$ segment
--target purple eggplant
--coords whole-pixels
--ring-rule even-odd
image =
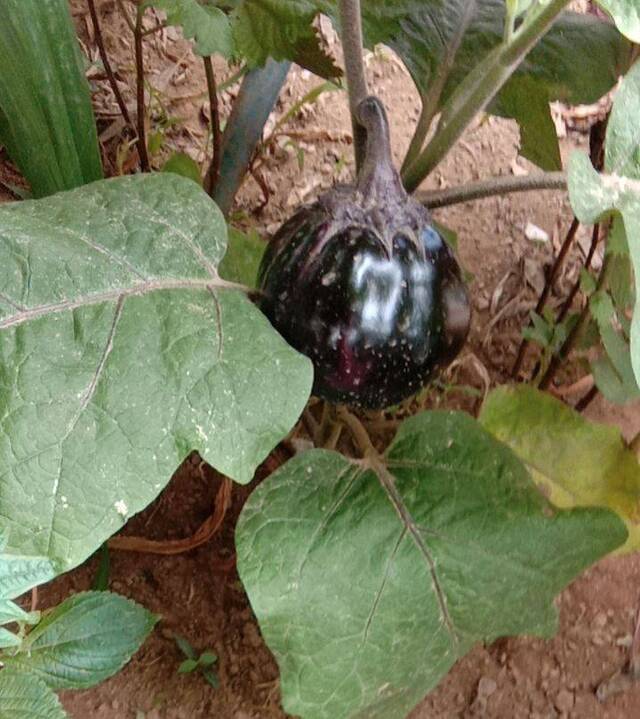
[[[471,312],[467,290],[452,251],[435,228],[427,210],[405,192],[391,158],[388,121],[382,104],[373,96],[360,102],[357,118],[368,134],[365,158],[355,186],[337,186],[310,205],[302,206],[277,232],[263,257],[259,275],[261,309],[288,343],[311,359],[315,369],[314,394],[333,402],[373,409],[393,405],[419,391],[438,368],[446,366],[458,354],[468,334]]]

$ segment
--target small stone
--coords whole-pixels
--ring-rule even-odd
[[[561,689],[558,693],[555,698],[554,705],[557,710],[561,712],[567,713],[573,708],[574,702],[574,694],[566,689]]]
[[[595,617],[593,621],[594,626],[599,627],[597,628],[602,628],[606,625],[607,621],[607,615],[603,612],[599,612]]]
[[[549,241],[549,234],[545,230],[530,222],[528,222],[525,228],[524,234],[527,239],[531,241],[540,242],[545,243]]]
[[[487,698],[495,692],[497,688],[497,684],[492,678],[483,676],[479,679],[477,690],[477,694],[478,698]]]

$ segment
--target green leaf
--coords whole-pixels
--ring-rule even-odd
[[[44,615],[43,619],[26,637],[19,652],[13,656],[2,657],[7,667],[35,674],[52,689],[80,689],[92,686],[115,674],[127,663],[149,634],[158,620],[155,616],[136,603],[121,596],[105,592],[87,592],[74,595]]]
[[[547,106],[549,101],[560,100],[572,104],[594,102],[612,88],[629,66],[630,45],[610,24],[591,15],[566,12],[561,15],[550,30],[529,53],[488,110],[493,113],[514,118],[520,123],[523,154],[546,169],[557,169],[559,161],[556,133]],[[405,0],[397,3],[366,3],[363,12],[365,35],[369,47],[381,42],[389,44],[405,62],[423,98],[427,97],[429,89],[440,70],[448,48],[464,16],[467,0],[453,0],[448,2]],[[440,99],[442,105],[472,70],[503,41],[506,4],[501,0],[476,0],[475,11],[460,45]]]
[[[310,719],[404,716],[476,642],[522,633],[550,636],[558,623],[552,598],[591,562],[623,543],[627,533],[615,514],[602,509],[554,511],[536,489],[519,459],[468,415],[454,412],[428,412],[404,421],[387,455],[388,468],[374,471],[337,453],[317,450],[298,455],[256,488],[243,509],[236,533],[239,572],[267,642],[280,666],[284,711]]]
[[[179,666],[177,671],[182,674],[186,673],[190,673],[197,669],[199,665],[198,661],[193,659],[185,659]]]
[[[16,635],[12,632],[0,626],[0,649],[9,648],[13,648],[18,647],[22,644],[22,640]]]
[[[635,275],[636,301],[631,328],[631,361],[636,379],[640,384],[640,135],[637,118],[640,114],[640,63],[637,62],[622,82],[615,99],[608,125],[605,149],[605,172],[601,176],[596,172],[586,154],[577,152],[571,155],[568,178],[571,203],[576,215],[582,222],[593,223],[617,211],[622,217]]]
[[[197,661],[197,655],[195,651],[187,639],[179,635],[175,634],[173,636],[174,640],[179,648],[186,657],[195,661]]]
[[[202,675],[207,682],[213,689],[217,689],[219,686],[219,681],[216,675],[212,670],[208,669],[202,669]]]
[[[226,223],[214,203],[193,182],[169,173],[112,179],[40,201],[13,203],[0,209],[0,451],[0,526],[9,528],[10,549],[16,553],[45,555],[67,570],[81,562],[157,496],[180,463],[194,449],[222,473],[244,484],[249,481],[258,465],[294,425],[308,398],[312,380],[311,362],[291,350],[248,299],[219,278],[216,268],[225,251]]]
[[[556,129],[551,115],[548,92],[538,83],[530,77],[516,78],[509,81],[502,90],[493,108],[494,112],[516,119],[520,127],[521,141],[520,154],[545,171],[554,171],[563,169]]]
[[[0,672],[0,719],[69,719],[56,696],[39,678],[27,673],[20,673],[5,669]]]
[[[278,60],[288,59],[293,61],[324,78],[336,78],[342,74],[331,58],[321,47],[318,35],[312,25],[312,21],[323,4],[298,0],[291,2],[287,0],[241,0],[233,16],[233,32],[236,45],[239,51],[252,66],[264,65],[268,57]]]
[[[623,518],[630,533],[624,551],[640,549],[640,466],[634,454],[627,448],[617,428],[590,422],[560,401],[531,387],[520,386],[511,388],[503,387],[493,391],[486,399],[479,419],[487,430],[510,446],[529,467],[536,482],[544,488],[553,503],[558,507],[602,506],[611,508]]]
[[[636,381],[631,363],[629,344],[623,334],[614,325],[619,325],[619,319],[611,296],[603,290],[592,295],[589,304],[591,313],[596,321],[602,344],[606,353],[605,357],[593,361],[591,365],[596,385],[610,401],[621,404],[625,404],[640,398],[640,389]]]
[[[200,186],[202,186],[202,179],[199,165],[186,153],[179,153],[175,152],[162,167],[162,172],[170,172],[190,179]]]
[[[609,91],[628,67],[631,46],[611,24],[591,15],[565,12],[548,33],[528,55],[489,109],[497,114],[515,118],[522,128],[522,153],[545,169],[559,169],[560,158],[556,135],[548,107],[549,101],[560,100],[573,104],[594,102]],[[451,44],[463,20],[469,0],[402,0],[395,2],[377,1],[363,3],[363,24],[366,44],[369,48],[383,42],[393,48],[406,64],[423,99],[441,70]],[[267,56],[296,60],[295,53],[296,44],[309,30],[314,15],[319,12],[330,15],[337,25],[337,3],[333,0],[242,0],[234,30],[238,46],[253,62],[262,63]],[[471,21],[457,51],[440,99],[443,104],[467,75],[503,40],[506,14],[505,0],[476,0]],[[519,13],[529,2],[519,2]]]
[[[16,598],[36,586],[44,583],[56,577],[56,569],[51,561],[47,557],[13,555],[0,552],[0,600]]]
[[[199,666],[205,667],[209,667],[216,663],[218,658],[216,654],[212,652],[203,652],[199,658],[198,661]]]
[[[225,13],[208,0],[201,2],[197,0],[146,0],[145,6],[152,6],[167,13],[168,24],[182,27],[185,38],[194,40],[196,54],[203,56],[209,56],[218,53],[227,58],[231,58],[234,53],[234,46],[230,23]]]
[[[640,6],[636,0],[597,0],[602,7],[611,14],[619,30],[627,37],[636,43],[640,43]]]
[[[15,603],[5,599],[1,599],[0,602],[0,625],[16,622],[22,622],[30,624],[36,624],[40,618],[40,612],[27,612],[25,611]]]
[[[227,251],[220,265],[219,270],[221,277],[227,280],[240,283],[252,288],[257,288],[258,272],[262,257],[266,249],[267,244],[254,229],[244,233],[234,227],[229,227],[229,239]]]
[[[20,0],[3,0],[0,4],[0,140],[31,185],[34,197],[40,197],[87,183],[103,177],[90,93],[67,0],[39,0],[35,2]]]

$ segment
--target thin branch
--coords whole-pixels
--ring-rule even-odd
[[[561,309],[557,319],[558,323],[562,322],[568,313],[579,290],[580,286],[580,276],[574,283],[574,284]],[[592,235],[591,244],[583,266],[585,270],[589,269],[599,241],[600,235],[600,225],[596,224],[593,228]]]
[[[567,190],[567,175],[562,172],[549,172],[517,177],[513,176],[501,176],[478,181],[452,188],[448,188],[443,190],[418,192],[414,197],[429,209],[434,209],[464,202],[488,198],[497,195],[538,190]]]
[[[143,31],[142,33],[142,37],[146,37],[160,31],[164,29],[169,25],[164,21],[158,23],[154,26],[150,28]]]
[[[576,404],[574,408],[576,411],[580,413],[584,412],[591,403],[599,394],[599,390],[597,386],[593,385],[589,390]]]
[[[546,278],[545,285],[534,310],[536,315],[540,315],[545,306],[550,293],[553,287],[556,277],[573,242],[580,224],[579,220],[575,216],[561,247],[555,259],[551,269]],[[512,378],[516,378],[520,371],[521,367],[529,342],[527,338],[523,338],[520,344],[519,350],[511,372]]]
[[[341,39],[343,49],[353,131],[356,166],[359,171],[363,161],[366,141],[366,132],[356,119],[356,110],[361,101],[368,95],[363,59],[363,41],[360,0],[339,0]]]
[[[570,353],[578,343],[587,327],[590,320],[590,304],[586,302],[577,322],[568,334],[564,342],[556,354],[552,358],[539,383],[539,389],[546,389],[550,384],[562,361],[567,358]],[[612,264],[609,256],[605,256],[600,274],[596,284],[596,292],[606,287],[611,272]]]
[[[219,180],[222,156],[222,137],[217,87],[216,80],[212,64],[211,57],[204,57],[203,59],[207,83],[210,109],[210,116],[212,139],[212,159],[209,168],[205,177],[205,189],[209,195],[213,196],[213,193]]]
[[[143,172],[150,172],[150,163],[146,140],[145,115],[144,78],[144,68],[142,26],[144,11],[141,3],[138,7],[136,22],[134,30],[136,68],[137,106],[137,141],[138,151],[140,156],[141,168]]]
[[[423,147],[433,120],[439,109],[440,99],[447,80],[452,70],[460,45],[476,9],[476,0],[467,0],[463,12],[462,17],[446,49],[444,58],[438,65],[435,76],[432,81],[426,94],[421,99],[422,104],[421,113],[414,134],[402,165],[402,172],[416,159]]]
[[[108,57],[104,43],[98,16],[95,5],[95,0],[88,0],[88,6],[94,30],[96,42],[101,59],[103,65],[109,82],[122,115],[125,121],[130,127],[135,129],[133,124],[125,102],[118,86],[117,81]]]
[[[129,14],[125,7],[123,0],[116,0],[125,21],[131,32],[135,34],[135,26],[131,19]]]

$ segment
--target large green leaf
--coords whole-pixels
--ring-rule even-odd
[[[566,12],[526,58],[490,109],[495,113],[515,118],[520,124],[523,134],[523,154],[547,169],[556,169],[559,162],[558,142],[548,108],[549,101],[562,100],[571,103],[589,103],[595,101],[609,90],[629,65],[630,45],[611,24],[590,15]],[[405,62],[422,96],[426,96],[462,23],[469,0],[369,0],[362,6],[365,40],[369,48],[381,42],[393,48]],[[316,12],[328,14],[337,22],[337,3],[333,0],[243,0],[240,11],[253,20],[242,22],[243,52],[261,63],[268,56],[293,59],[295,43],[306,33]],[[444,102],[460,83],[503,39],[506,9],[504,0],[475,0],[475,6],[466,32],[458,49],[441,97]],[[537,144],[529,140],[530,136],[537,136]],[[519,3],[520,12],[528,3]]]
[[[576,152],[572,155],[569,170],[569,188],[571,203],[577,218],[586,223],[593,223],[615,212],[620,213],[623,220],[631,258],[634,267],[636,290],[636,302],[631,329],[631,361],[636,379],[640,385],[640,126],[637,119],[640,115],[640,62],[637,62],[622,82],[616,96],[609,121],[605,147],[605,161],[604,174],[598,175],[586,154]]]
[[[33,673],[53,689],[82,689],[95,685],[118,672],[137,650],[154,627],[157,618],[138,604],[121,596],[105,592],[87,592],[74,595],[46,614],[42,620],[27,636],[17,654],[3,657],[4,664],[11,669]]]
[[[145,6],[152,6],[164,11],[167,15],[167,22],[172,25],[181,26],[185,37],[194,40],[196,54],[203,56],[208,56],[218,53],[229,59],[234,53],[234,47],[231,26],[226,14],[210,2],[202,3],[197,0],[145,0]]]
[[[251,66],[264,65],[269,57],[278,60],[292,60],[322,77],[334,78],[342,74],[332,59],[321,47],[318,36],[312,25],[314,17],[327,3],[298,0],[240,0],[233,16],[233,33],[237,49],[248,61]]]
[[[56,695],[38,678],[26,673],[20,673],[9,670],[1,670],[0,675],[0,719],[68,719]]]
[[[597,0],[600,5],[611,14],[619,30],[630,39],[636,43],[640,43],[640,5],[637,0]]]
[[[629,45],[611,25],[593,16],[565,12],[527,56],[489,109],[496,114],[515,118],[520,125],[523,138],[522,153],[545,169],[557,169],[559,164],[558,142],[548,107],[549,101],[560,100],[575,104],[594,102],[611,88],[628,65]],[[401,4],[406,13],[398,28],[387,41],[405,61],[421,93],[425,96],[461,19],[467,0],[440,2],[433,0],[425,3],[407,2]],[[505,4],[503,0],[477,0],[475,12],[455,58],[455,62],[444,88],[440,101],[445,102],[459,84],[502,39],[504,34]],[[384,42],[388,17],[385,12],[379,21],[367,23],[374,39]],[[529,141],[531,136],[537,137],[537,143]]]
[[[101,163],[88,83],[84,77],[83,65],[67,0],[3,0],[0,4],[0,140],[31,185],[34,196],[40,197],[87,183],[102,178]]]
[[[107,180],[41,201],[11,204],[0,210],[0,515],[0,528],[8,529],[10,552],[45,555],[67,569],[80,563],[161,491],[180,462],[194,449],[220,471],[242,483],[249,482],[256,467],[294,424],[309,395],[312,378],[311,362],[291,350],[247,298],[218,277],[216,267],[225,252],[226,225],[217,207],[194,182],[170,173]]]
[[[461,413],[428,412],[404,422],[387,455],[388,470],[322,450],[307,452],[291,460],[256,489],[243,509],[236,535],[239,571],[265,638],[280,665],[284,710],[305,719],[394,718],[404,716],[476,642],[519,633],[550,636],[558,623],[552,598],[591,562],[624,542],[627,531],[614,513],[604,509],[554,511],[531,482],[527,471],[510,449],[490,436],[475,420]]]
[[[495,390],[485,400],[480,419],[485,428],[506,444],[527,464],[534,478],[544,489],[554,504],[561,507],[592,506],[603,506],[611,508],[623,518],[629,531],[629,537],[624,549],[628,551],[640,548],[640,465],[634,454],[626,447],[619,430],[615,427],[593,423],[560,401],[531,387],[502,387]]]

